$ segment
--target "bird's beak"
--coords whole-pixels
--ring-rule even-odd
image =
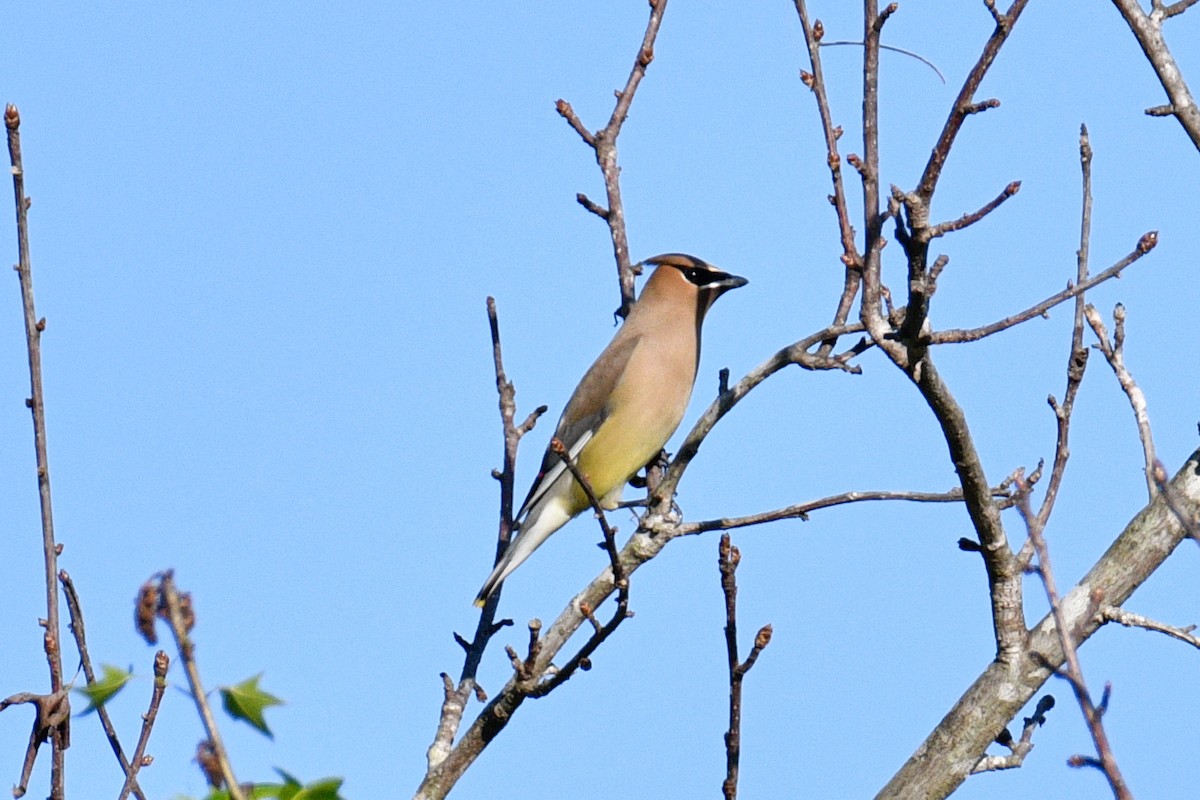
[[[718,295],[730,290],[747,285],[749,281],[745,277],[724,273],[723,272],[722,276],[706,284],[704,288],[708,290],[713,291]]]

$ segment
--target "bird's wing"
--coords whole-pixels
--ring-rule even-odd
[[[622,336],[623,328],[584,375],[567,404],[557,426],[554,437],[560,439],[573,461],[611,413],[610,400],[641,337],[637,336]],[[566,470],[563,460],[548,447],[545,453],[537,476],[526,499],[516,517],[518,521],[545,495]]]

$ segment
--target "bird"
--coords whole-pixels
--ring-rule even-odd
[[[702,324],[708,310],[720,295],[749,283],[745,278],[730,274],[696,257],[680,253],[666,253],[641,262],[655,267],[622,326],[584,375],[565,406],[550,443],[559,440],[606,510],[617,507],[627,481],[657,455],[680,424],[689,401],[698,370]],[[558,454],[548,447],[533,485],[515,518],[514,535],[477,595],[474,605],[482,607],[506,578],[555,532],[590,506],[587,497]]]

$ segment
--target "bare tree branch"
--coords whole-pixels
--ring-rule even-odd
[[[594,608],[587,604],[581,605],[581,611],[593,627],[593,634],[577,653],[560,668],[546,671],[548,678],[542,681],[542,675],[536,673],[529,676],[536,684],[528,691],[531,697],[539,698],[545,696],[571,678],[578,669],[590,670],[590,658],[595,651],[616,629],[623,621],[634,614],[628,610],[630,595],[628,577],[616,546],[615,536],[616,530],[609,525],[600,500],[587,479],[572,460],[564,444],[559,439],[551,439],[551,450],[560,458],[585,493],[602,531],[604,548],[609,556],[613,583],[617,591],[617,607],[608,623],[601,625],[595,617]]]
[[[929,339],[930,344],[962,343],[975,341],[1004,330],[1044,314],[1053,307],[1082,294],[1093,287],[1114,277],[1118,277],[1121,272],[1153,249],[1157,243],[1157,230],[1145,233],[1131,252],[1107,269],[1076,285],[1070,285],[1064,290],[1023,311],[991,324],[974,329],[946,329],[932,334]]]
[[[1187,535],[1200,545],[1200,516],[1186,508],[1176,495],[1168,482],[1166,471],[1160,460],[1154,463],[1153,476],[1156,487],[1165,499],[1168,506],[1183,526]]]
[[[723,534],[719,542],[719,554],[718,563],[726,609],[725,634],[730,688],[729,701],[729,726],[725,736],[727,771],[722,787],[725,800],[736,800],[737,795],[741,742],[742,683],[747,672],[751,669],[764,648],[769,644],[772,636],[772,626],[768,624],[758,630],[750,653],[744,662],[740,662],[738,654],[736,601],[737,593],[736,572],[740,559],[740,550],[732,545],[729,534]]]
[[[1165,19],[1184,13],[1196,0],[1183,0],[1165,8],[1157,4],[1150,14],[1145,13],[1138,0],[1113,0],[1115,6],[1130,28],[1157,75],[1171,103],[1165,110],[1177,119],[1195,146],[1200,150],[1200,112],[1186,82],[1163,37],[1162,24]]]
[[[1064,661],[1053,616],[1048,615],[1030,630],[1025,656],[1013,664],[991,662],[899,771],[876,796],[876,800],[899,800],[903,798],[946,798],[966,779],[998,732],[1011,720]],[[1076,643],[1084,642],[1101,624],[1091,598],[1097,592],[1110,605],[1119,606],[1162,564],[1187,534],[1183,525],[1161,493],[1133,519],[1086,575],[1062,599],[1063,627],[1073,632]],[[1192,515],[1200,511],[1200,451],[1196,451],[1169,484],[1174,496]]]
[[[716,398],[693,426],[670,465],[663,480],[652,493],[649,504],[661,514],[668,512],[675,490],[687,467],[698,452],[704,440],[719,420],[753,389],[779,370],[793,364],[809,370],[823,370],[836,369],[858,374],[859,368],[848,364],[849,360],[863,351],[867,345],[853,348],[842,355],[832,357],[807,352],[819,344],[846,335],[863,332],[864,328],[860,323],[849,323],[844,325],[832,325],[781,349]]]
[[[797,518],[806,521],[810,512],[817,510],[851,503],[873,501],[903,501],[923,503],[940,503],[963,502],[962,488],[955,488],[943,493],[904,491],[850,491],[807,502],[756,514],[738,517],[728,517],[689,523],[681,523],[673,529],[676,535],[692,535],[714,530],[727,530],[787,519]],[[1008,490],[997,488],[993,490],[996,497],[1009,497]]]
[[[1164,19],[1172,17],[1181,14],[1194,5],[1199,0],[1177,0],[1179,1],[1169,6],[1163,6],[1163,15]]]
[[[66,570],[60,570],[59,576],[64,592],[70,618],[70,629],[75,639],[80,656],[80,663],[88,683],[95,683],[96,678],[86,640],[86,630],[77,591],[70,576]],[[96,707],[97,715],[111,747],[125,775],[131,790],[139,800],[147,800],[136,780],[137,769],[133,767],[125,755],[105,704],[101,704]]]
[[[1192,646],[1200,649],[1200,636],[1196,636],[1193,632],[1197,626],[1193,625],[1182,627],[1168,625],[1138,614],[1133,613],[1111,605],[1103,605],[1098,613],[1104,622],[1116,622],[1126,627],[1136,627],[1151,631],[1162,633]]]
[[[159,577],[159,596],[161,600],[161,614],[171,629],[188,680],[190,691],[205,730],[207,747],[215,759],[225,786],[232,800],[247,800],[246,794],[236,779],[200,677],[199,670],[194,657],[195,645],[189,634],[194,623],[194,613],[188,595],[181,595],[176,588],[172,573],[168,571]]]
[[[810,24],[805,0],[795,0],[794,4],[799,17],[807,48],[812,72],[801,72],[801,79],[812,92],[817,103],[827,150],[827,164],[831,174],[834,193],[828,197],[836,211],[843,252],[841,259],[845,269],[844,286],[834,315],[833,326],[846,324],[861,283],[862,258],[858,251],[843,180],[837,143],[843,130],[833,122],[820,55],[821,42],[824,35],[824,28],[820,20]],[[835,338],[822,342],[820,354],[827,356],[836,344]]]
[[[979,540],[988,579],[997,657],[1001,663],[1012,663],[1023,651],[1026,629],[1023,607],[1020,567],[1009,545],[997,504],[993,501],[990,487],[963,411],[935,368],[927,351],[924,356],[911,371],[907,371],[936,417],[948,447],[951,460],[959,476],[968,513]]]
[[[32,413],[43,542],[45,595],[47,611],[43,641],[50,672],[51,694],[57,696],[63,689],[63,680],[58,602],[57,561],[59,546],[55,540],[47,443],[40,344],[41,335],[45,328],[45,320],[37,317],[34,302],[27,216],[30,203],[24,192],[24,176],[20,137],[20,115],[16,106],[9,104],[4,111],[15,201],[19,259],[17,269],[23,306],[31,388],[27,404]],[[62,800],[65,796],[65,751],[70,745],[69,713],[59,717],[50,733],[52,747],[51,800]],[[62,702],[69,710],[69,698],[64,694]]]
[[[473,693],[482,700],[486,697],[475,679],[485,650],[492,637],[502,628],[512,624],[511,620],[494,621],[502,589],[502,585],[488,599],[481,610],[475,633],[470,643],[455,633],[456,639],[465,651],[464,663],[457,686],[445,672],[441,674],[444,692],[437,730],[427,753],[428,772],[427,779],[450,753],[469,700]],[[537,407],[521,425],[515,423],[515,388],[505,373],[497,310],[494,298],[487,297],[487,306],[499,410],[501,419],[503,444],[502,469],[494,474],[500,485],[500,510],[494,564],[502,557],[510,542],[513,525],[515,464],[520,440],[546,411],[546,406]]]
[[[623,605],[628,602],[628,581],[623,572],[615,543],[616,530],[609,525],[604,508],[586,476],[581,471],[570,455],[566,446],[560,439],[552,438],[550,444],[551,451],[560,458],[567,469],[583,491],[594,513],[602,532],[604,546],[610,557],[610,562],[613,572],[614,583],[622,595]]]
[[[1054,625],[1066,664],[1065,677],[1074,691],[1098,754],[1098,766],[1104,774],[1117,800],[1133,800],[1133,796],[1125,783],[1111,748],[1102,720],[1109,691],[1107,687],[1104,695],[1105,699],[1098,707],[1087,687],[1079,660],[1072,630],[1067,623],[1058,592],[1047,545],[1039,518],[1032,511],[1028,498],[1029,487],[1019,475],[1017,479],[1018,508],[1025,523],[1038,560],[1037,573],[1042,580],[1051,609]],[[1090,763],[1085,759],[1079,759],[1078,764]],[[1092,599],[1103,596],[1093,592]]]
[[[1113,313],[1115,323],[1113,341],[1109,342],[1107,331],[1098,313],[1093,306],[1088,305],[1084,312],[1088,322],[1098,339],[1097,348],[1102,352],[1115,374],[1122,389],[1127,396],[1132,408],[1144,454],[1144,470],[1149,498],[1153,498],[1156,491],[1154,473],[1157,460],[1149,421],[1147,405],[1144,394],[1125,365],[1123,352],[1125,311],[1123,305],[1117,304]]]
[[[626,84],[616,95],[616,104],[606,125],[593,133],[580,120],[569,103],[561,99],[556,102],[556,110],[593,150],[603,176],[607,199],[607,208],[602,208],[582,194],[576,196],[578,201],[588,210],[605,220],[609,227],[619,280],[621,303],[616,313],[623,318],[627,315],[635,299],[635,277],[641,270],[631,263],[619,182],[620,169],[617,163],[617,139],[626,120],[637,88],[654,56],[654,45],[668,0],[650,0],[650,13],[643,39]]]
[[[1044,695],[1039,701],[1033,715],[1024,719],[1022,733],[1020,740],[1014,741],[1007,728],[1002,729],[1001,734],[996,737],[996,742],[1010,749],[1010,754],[1003,756],[984,756],[972,769],[971,774],[1012,769],[1022,766],[1025,758],[1033,749],[1032,738],[1034,731],[1045,723],[1045,713],[1054,707],[1056,701],[1052,695]]]
[[[974,212],[967,213],[956,219],[934,225],[927,229],[926,235],[931,239],[943,236],[948,233],[961,230],[980,221],[1017,193],[1021,185],[1021,181],[1012,181],[992,200]]]
[[[12,793],[14,798],[21,798],[26,792],[41,744],[49,740],[54,731],[69,718],[68,688],[64,687],[57,692],[49,694],[40,694],[24,692],[13,695],[0,702],[0,713],[13,704],[30,704],[34,706],[35,714],[26,748],[19,782],[14,786]]]
[[[944,166],[959,130],[967,117],[981,109],[977,108],[972,99],[1029,0],[1015,0],[1006,13],[1000,14],[993,3],[987,4],[996,24],[995,30],[985,45],[982,53],[965,80],[953,105],[949,115],[920,180],[916,192],[927,210]]]
[[[1044,529],[1052,512],[1069,458],[1069,428],[1075,400],[1086,368],[1089,351],[1083,347],[1084,297],[1082,293],[1076,296],[1070,351],[1068,357],[1066,387],[1063,402],[1059,404],[1051,394],[1047,400],[1056,416],[1056,437],[1055,456],[1042,504],[1037,514],[1038,522]],[[1082,285],[1087,281],[1089,260],[1092,202],[1091,164],[1093,154],[1086,125],[1081,125],[1080,140],[1080,155],[1082,178],[1082,199],[1080,237],[1080,246],[1077,252],[1077,268],[1076,285]],[[1027,562],[1026,552],[1024,547],[1021,554],[1023,564]]]
[[[166,677],[169,666],[169,658],[165,651],[159,650],[156,655],[154,665],[154,686],[150,703],[147,712],[143,716],[143,724],[130,767],[126,773],[126,778],[117,800],[126,800],[132,790],[141,798],[141,792],[135,788],[137,784],[136,777],[140,768],[148,763],[145,753],[149,739],[166,687]]]

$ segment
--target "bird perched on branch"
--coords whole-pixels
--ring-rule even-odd
[[[745,285],[748,280],[725,272],[693,256],[671,253],[645,260],[656,267],[622,326],[580,381],[564,409],[553,437],[561,442],[605,509],[616,508],[628,480],[659,453],[680,423],[692,391],[697,372],[703,318],[716,299],[728,290]],[[475,605],[482,606],[511,572],[526,560],[549,536],[591,506],[583,490],[557,454],[548,448],[533,486],[515,519],[515,535],[476,597]]]

